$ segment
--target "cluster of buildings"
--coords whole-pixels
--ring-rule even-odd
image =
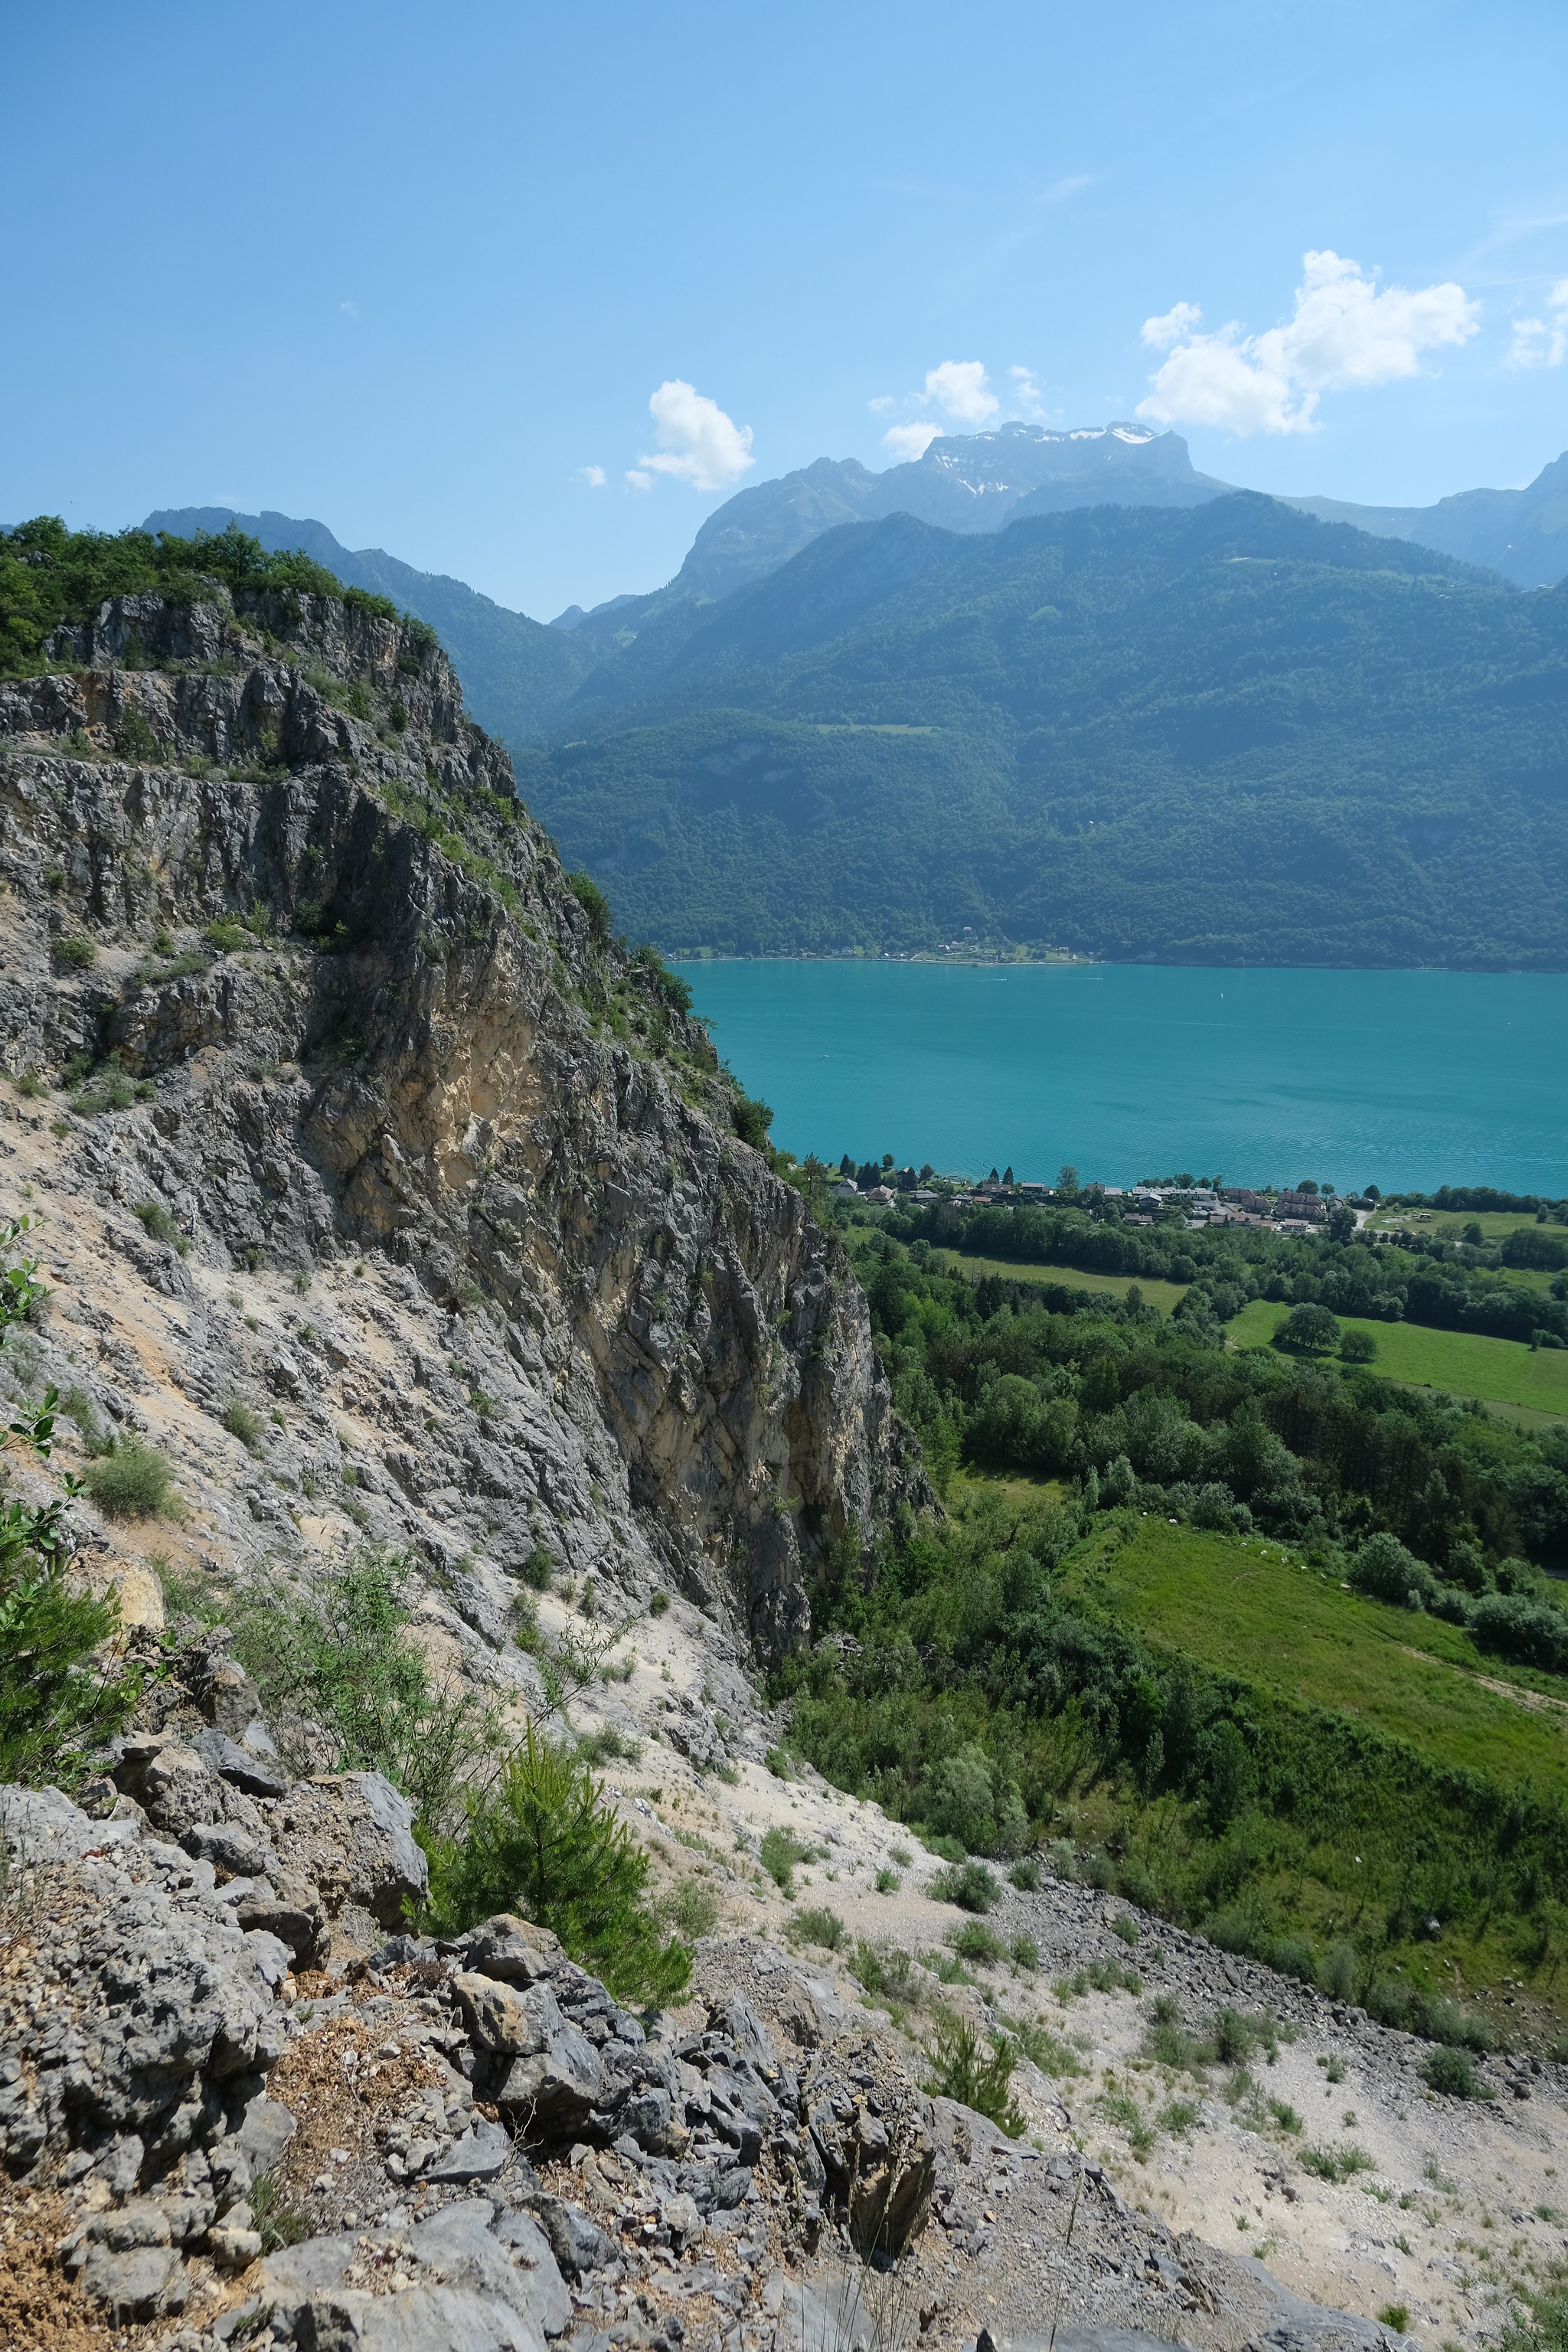
[[[888,1171],[885,1181],[863,1188],[852,1177],[843,1176],[833,1188],[834,1199],[884,1205],[898,1201],[923,1206],[946,1196],[959,1205],[1042,1205],[1064,1199],[1121,1202],[1121,1223],[1136,1225],[1151,1225],[1157,1215],[1174,1207],[1182,1211],[1189,1226],[1268,1223],[1283,1230],[1309,1231],[1326,1220],[1331,1196],[1290,1191],[1274,1194],[1237,1185],[1218,1191],[1203,1186],[1139,1185],[1128,1189],[1094,1183],[1068,1195],[1042,1182],[1009,1181],[994,1177],[973,1185],[921,1186],[912,1168]]]

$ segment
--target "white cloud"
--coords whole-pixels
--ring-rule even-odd
[[[629,487],[636,492],[644,493],[650,491],[654,486],[654,478],[651,474],[639,468],[626,469],[625,478]]]
[[[340,313],[356,320],[359,315],[355,303],[351,299],[345,299],[340,304]]]
[[[683,480],[697,489],[710,491],[726,488],[756,463],[750,451],[752,436],[751,427],[739,428],[717,404],[681,379],[665,381],[650,397],[649,409],[657,427],[658,452],[639,457],[638,469]]]
[[[595,465],[586,465],[577,469],[578,478],[593,489],[605,487],[606,478],[605,467]]]
[[[1503,364],[1514,369],[1560,366],[1568,356],[1568,278],[1552,286],[1547,299],[1548,319],[1517,315],[1511,321],[1513,340]]]
[[[1049,415],[1032,370],[1020,365],[1011,365],[1007,372],[1013,386],[1012,404],[1016,413],[1026,421],[1045,424]]]
[[[1315,430],[1318,401],[1326,389],[1374,386],[1417,374],[1423,352],[1462,343],[1478,330],[1479,307],[1452,280],[1414,290],[1394,286],[1380,292],[1358,263],[1326,251],[1306,253],[1291,320],[1257,336],[1244,335],[1236,321],[1209,335],[1194,331],[1199,313],[1188,304],[1144,323],[1143,341],[1170,352],[1136,413],[1158,423],[1206,423],[1240,435],[1300,433]]]
[[[1176,303],[1169,312],[1145,320],[1142,331],[1142,340],[1146,345],[1157,349],[1168,349],[1196,327],[1203,314],[1197,306],[1183,301]]]
[[[939,437],[940,426],[930,423],[911,423],[893,426],[882,436],[884,445],[897,462],[914,461],[921,457],[931,441]]]
[[[987,423],[998,414],[999,403],[990,390],[985,368],[981,361],[958,362],[946,361],[926,373],[924,397],[958,421],[976,425]]]
[[[880,415],[891,414],[897,404],[891,395],[880,395],[869,399],[867,404],[868,411],[874,415]]]

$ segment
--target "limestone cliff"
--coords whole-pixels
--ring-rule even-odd
[[[733,1098],[703,1029],[671,1005],[660,970],[601,934],[513,790],[508,757],[463,716],[459,683],[427,633],[324,597],[214,592],[206,602],[128,596],[55,635],[48,674],[0,686],[0,1056],[12,1077],[79,1082],[70,1115],[52,1118],[53,1243],[114,1269],[106,1292],[78,1283],[65,1309],[97,1326],[105,1373],[145,1389],[147,1355],[109,1330],[124,1268],[164,1299],[168,1380],[216,1420],[235,1397],[292,1401],[239,1515],[226,1515],[216,1474],[203,1494],[221,1566],[346,1534],[336,1502],[373,1533],[418,1546],[462,1615],[498,1642],[509,1580],[542,1544],[563,1565],[638,1594],[663,1581],[732,1621],[754,1656],[774,1657],[806,1628],[811,1563],[848,1528],[868,1537],[899,1502],[925,1493],[893,1419],[862,1298],[837,1248],[733,1128]],[[235,1268],[263,1289],[262,1312],[236,1312]]]

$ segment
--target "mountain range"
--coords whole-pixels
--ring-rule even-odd
[[[679,572],[662,590],[615,597],[588,612],[574,604],[547,625],[498,604],[449,575],[424,572],[378,548],[349,551],[321,521],[213,506],[154,510],[142,527],[186,535],[237,521],[270,551],[301,548],[351,585],[386,594],[435,627],[461,674],[474,716],[512,745],[569,719],[576,694],[606,660],[619,677],[627,644],[652,634],[636,667],[645,672],[700,623],[700,608],[778,569],[826,530],[900,513],[960,534],[995,531],[1020,519],[1103,504],[1186,509],[1233,493],[1235,487],[1194,469],[1184,438],[1122,421],[1103,426],[1059,432],[1013,422],[977,435],[937,437],[920,459],[874,473],[853,459],[819,458],[808,467],[739,492],[705,520]],[[1497,572],[1520,588],[1552,585],[1568,574],[1568,452],[1521,489],[1463,491],[1427,508],[1367,507],[1316,497],[1280,501],[1323,520],[1349,524],[1381,538],[1408,541]],[[586,698],[601,705],[608,680],[600,680]]]
[[[1164,961],[1568,967],[1568,456],[1521,492],[1470,491],[1425,509],[1369,509],[1239,492],[1194,470],[1181,436],[1122,424],[1069,435],[1019,425],[934,442],[920,460],[879,473],[830,459],[740,493],[711,515],[668,586],[541,624],[376,550],[345,551],[324,526],[274,513],[234,518],[272,549],[301,547],[349,583],[388,594],[435,626],[463,676],[469,709],[513,749],[521,789],[567,856],[601,880],[626,930],[670,952],[914,951],[958,936]],[[152,528],[221,530],[229,509],[162,510]],[[1519,577],[1561,583],[1521,594]]]

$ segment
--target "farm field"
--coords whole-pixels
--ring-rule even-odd
[[[1482,1654],[1461,1629],[1367,1601],[1283,1554],[1278,1543],[1214,1535],[1152,1519],[1105,1559],[1073,1567],[1062,1580],[1153,1643],[1284,1697],[1354,1716],[1386,1735],[1408,1741],[1435,1760],[1480,1770],[1510,1781],[1532,1780],[1538,1792],[1568,1795],[1568,1686],[1540,1674],[1517,1682],[1509,1665]]]
[[[1413,1324],[1341,1318],[1341,1328],[1365,1331],[1375,1342],[1377,1352],[1370,1370],[1405,1385],[1428,1387],[1568,1419],[1568,1349],[1531,1349],[1523,1343],[1475,1333],[1441,1330]],[[1238,1348],[1266,1346],[1289,1309],[1278,1302],[1256,1300],[1226,1325],[1227,1340]]]
[[[1061,1285],[1084,1291],[1107,1293],[1124,1302],[1128,1288],[1135,1279],[1146,1303],[1170,1314],[1187,1286],[1156,1278],[1106,1275],[1067,1266],[1007,1261],[962,1253],[949,1249],[932,1249],[932,1259],[945,1274],[962,1272],[971,1276],[993,1275],[1017,1281]]]

